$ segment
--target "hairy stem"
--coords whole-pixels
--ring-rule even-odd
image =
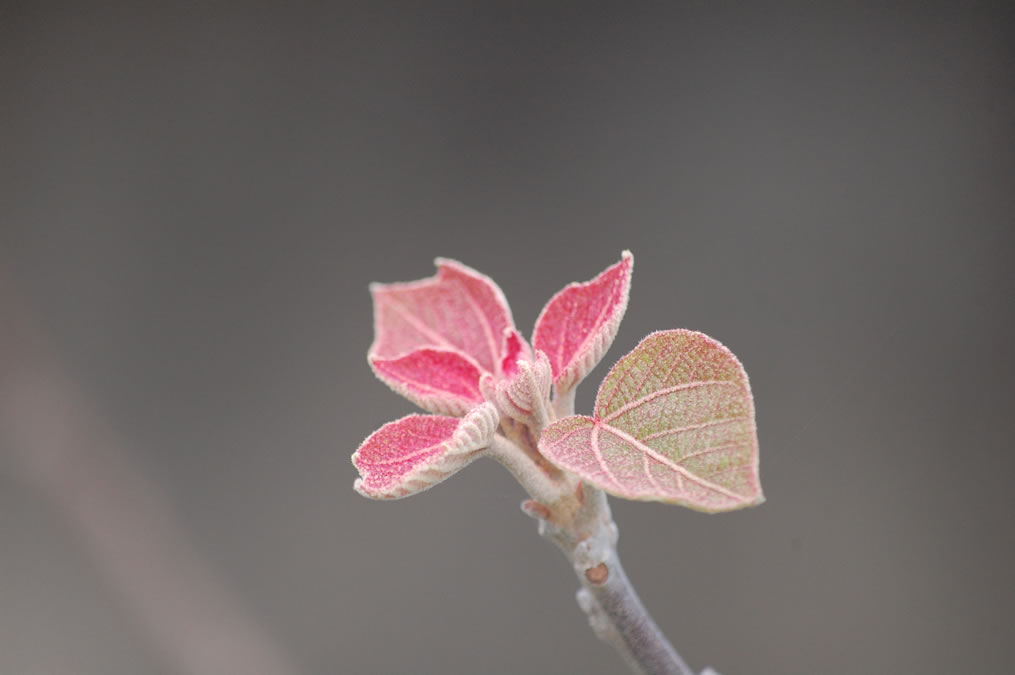
[[[564,392],[555,391],[555,395],[551,405],[554,416],[554,419],[560,419],[574,414],[574,408],[576,391],[574,387]]]
[[[554,504],[562,497],[561,485],[556,481],[518,445],[500,434],[496,434],[486,453],[505,467],[525,488],[534,499],[545,505]]]

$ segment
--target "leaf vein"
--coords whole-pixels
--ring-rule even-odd
[[[499,350],[493,335],[493,328],[488,317],[482,311],[472,294],[469,288],[463,284],[464,296],[468,304],[476,316],[484,332],[491,359],[491,372],[499,374],[501,369],[501,365],[498,358]]]
[[[677,463],[683,465],[683,463],[689,460],[723,450],[740,447],[746,444],[742,442],[738,442],[715,446],[711,446],[699,451],[685,455],[678,460]]]
[[[649,455],[644,452],[642,456],[643,460],[643,470],[647,478],[655,490],[662,494],[666,492],[651,473],[651,468],[649,462]]]
[[[696,475],[664,455],[657,452],[629,434],[615,427],[603,424],[612,433],[635,447],[689,480],[705,488],[741,502],[745,501],[744,497],[717,484]],[[600,457],[597,451],[597,459]]]
[[[617,490],[623,492],[624,487],[608,467],[602,455],[599,445],[600,425],[596,424],[592,428],[590,440],[590,445],[594,455],[605,475],[616,487]]]
[[[732,422],[747,421],[747,415],[720,419],[692,425],[663,430],[646,436],[638,440],[644,441],[642,442],[669,435],[688,431],[692,431]]]
[[[428,326],[420,319],[408,310],[408,308],[399,301],[393,298],[388,298],[389,302],[395,311],[408,323],[416,330],[435,343],[447,348],[457,351],[461,351],[461,348],[453,344],[446,338],[432,328]]]
[[[699,388],[705,386],[740,386],[739,382],[724,380],[709,380],[684,383],[655,391],[640,398],[627,403],[605,417],[601,418],[603,422],[610,422],[625,413],[650,401],[677,391]]]
[[[372,466],[382,466],[396,464],[408,461],[433,451],[439,446],[446,442],[440,442],[435,444],[395,458],[372,460],[367,463]]]

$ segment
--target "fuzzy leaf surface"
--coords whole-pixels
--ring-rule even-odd
[[[386,424],[369,436],[352,455],[352,461],[362,476],[354,482],[354,488],[364,496],[375,499],[398,499],[423,491],[442,481],[476,459],[493,439],[499,420],[496,410],[492,404],[484,403],[461,418],[435,415],[414,414]]]
[[[598,363],[612,344],[627,306],[633,265],[633,255],[628,251],[624,251],[621,260],[587,282],[570,284],[553,296],[540,313],[533,334],[533,348],[544,351],[549,358],[555,385],[558,393],[566,392],[578,384]]]
[[[373,357],[370,362],[376,375],[397,392],[424,409],[434,413],[461,416],[484,400],[479,388],[481,372],[477,365],[459,352],[422,348],[398,358],[388,359]]]
[[[477,385],[484,372],[499,377],[508,369],[513,369],[518,358],[528,353],[528,347],[515,329],[509,306],[500,288],[488,277],[458,262],[438,257],[436,276],[412,282],[370,285],[374,306],[374,341],[368,353],[368,359],[376,375],[393,389],[427,410],[438,413],[461,414],[481,399]]]
[[[512,376],[497,380],[488,375],[484,375],[480,383],[480,388],[485,399],[495,403],[502,417],[509,417],[529,426],[543,428],[549,421],[550,390],[552,382],[552,377],[548,357],[541,351],[537,350],[535,358],[531,361],[519,360],[516,365],[516,371]]]
[[[599,388],[594,417],[570,416],[545,428],[539,446],[542,453],[552,462],[611,494],[624,498],[675,503],[706,512],[725,511],[758,504],[763,501],[758,469],[759,460],[753,401],[746,372],[733,354],[720,343],[701,333],[685,330],[653,332],[614,366]]]

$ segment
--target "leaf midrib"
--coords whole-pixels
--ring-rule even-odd
[[[735,500],[740,503],[749,503],[749,499],[720,485],[713,483],[698,476],[687,469],[675,463],[669,458],[659,453],[629,434],[603,421],[597,421],[596,427],[602,427],[619,438],[629,443],[637,449],[663,464],[685,478],[694,483]],[[596,442],[598,434],[593,432],[593,440],[592,444],[596,457],[600,462],[605,472],[619,485],[618,481],[612,476],[601,457],[601,453]]]

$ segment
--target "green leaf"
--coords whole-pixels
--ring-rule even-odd
[[[720,343],[703,334],[686,330],[670,330],[651,334],[614,366],[599,388],[594,417],[574,416],[559,420],[544,430],[538,447],[550,461],[613,495],[630,499],[670,502],[710,513],[756,505],[764,501],[758,471],[759,460],[753,401],[746,372],[733,354]]]

